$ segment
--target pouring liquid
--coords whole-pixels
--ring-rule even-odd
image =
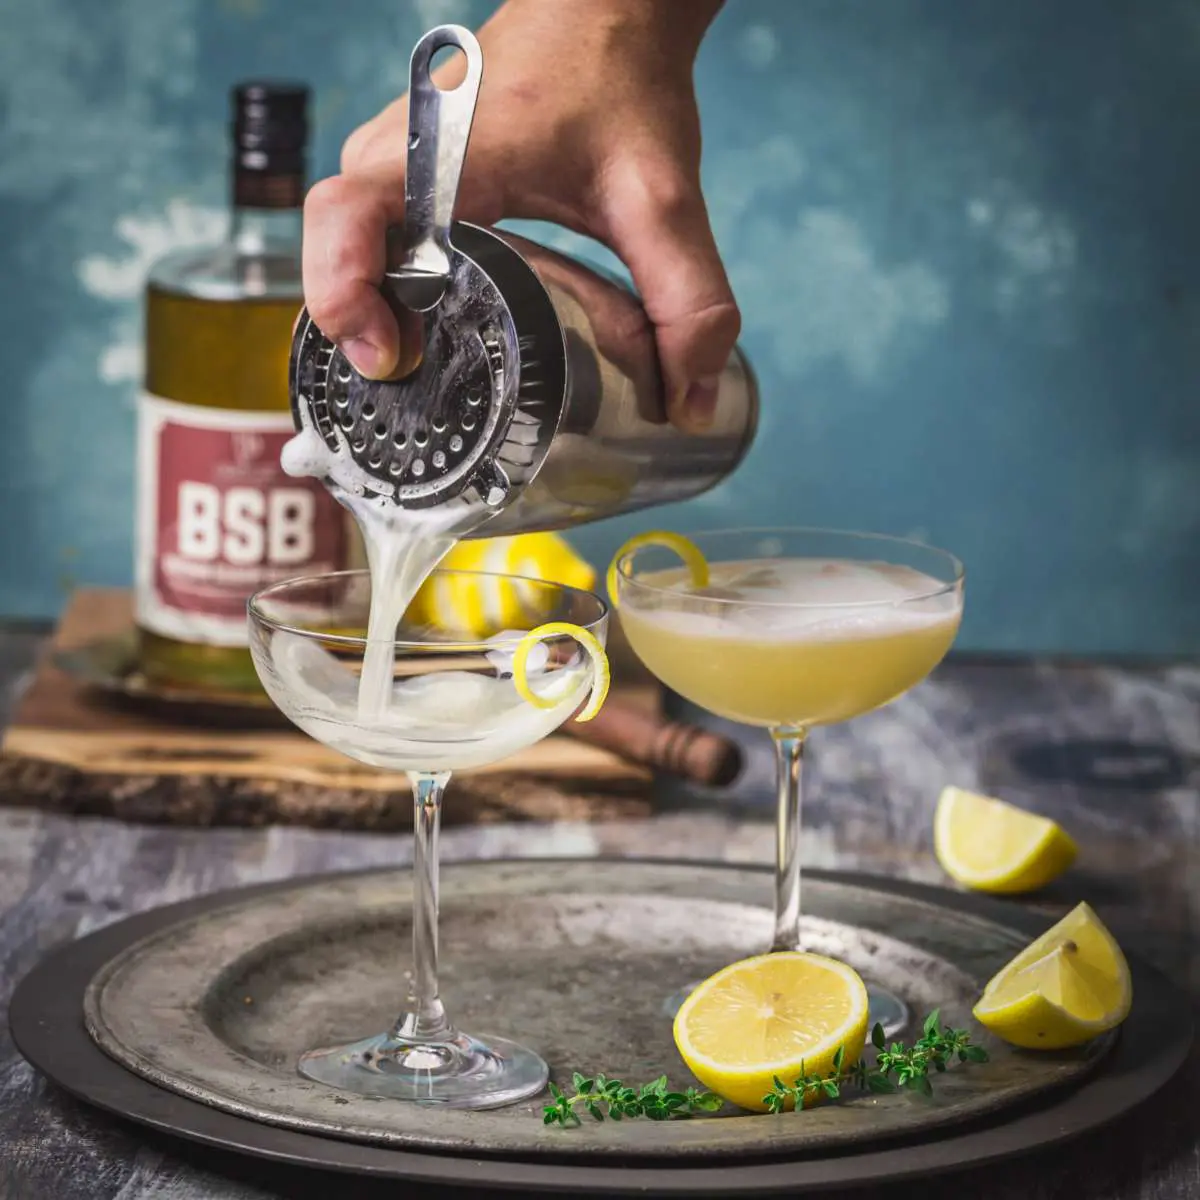
[[[310,424],[307,413],[302,411],[302,429],[285,445],[280,460],[288,475],[322,477],[336,499],[352,514],[364,541],[370,577],[370,601],[367,638],[357,696],[357,717],[362,725],[378,725],[387,713],[393,690],[394,640],[399,622],[425,581],[460,539],[494,515],[482,503],[465,508],[406,510],[385,497],[356,492],[336,481],[338,459]]]

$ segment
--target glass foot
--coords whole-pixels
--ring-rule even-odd
[[[910,1022],[911,1015],[907,1005],[895,994],[877,985],[868,983],[867,988],[868,995],[869,1017],[868,1031],[872,1030],[877,1023],[882,1025],[885,1036],[890,1039],[902,1033]]]
[[[665,1016],[673,1020],[687,997],[700,981],[695,981],[678,990],[667,997],[663,1004],[662,1009]]]
[[[876,1023],[882,1024],[886,1038],[894,1038],[907,1027],[911,1018],[907,1005],[893,993],[877,985],[867,984],[869,1010],[868,1029],[872,1029]],[[664,1015],[673,1020],[688,995],[699,984],[697,980],[668,996],[663,1005]]]
[[[485,1042],[457,1032],[438,1042],[416,1042],[391,1032],[346,1045],[310,1051],[302,1056],[297,1067],[303,1076],[323,1084],[359,1095],[434,1104],[466,1109],[487,1109],[511,1104],[540,1093],[548,1082],[548,1065],[534,1052],[512,1041],[496,1038]]]

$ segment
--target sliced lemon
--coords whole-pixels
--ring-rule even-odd
[[[611,673],[607,655],[600,641],[588,630],[570,622],[550,622],[537,627],[524,635],[518,644],[513,659],[513,683],[521,697],[538,708],[553,708],[563,701],[563,694],[540,694],[532,688],[528,674],[529,655],[545,638],[563,636],[573,638],[582,648],[589,658],[593,672],[593,682],[588,702],[574,719],[579,722],[591,720],[599,711],[609,691]]]
[[[678,555],[690,572],[692,585],[697,588],[709,586],[709,566],[703,554],[695,544],[683,535],[669,531],[652,531],[631,537],[615,553],[608,569],[606,581],[609,599],[614,610],[618,607],[617,597],[618,570],[621,559],[633,551],[650,546],[656,546],[670,550]]]
[[[527,581],[533,579],[590,590],[596,583],[596,571],[561,536],[551,531],[487,539],[477,539],[458,543],[440,564],[444,570],[490,573],[528,578],[481,578],[471,575],[435,574],[421,587],[407,613],[409,622],[429,625],[463,636],[480,636],[528,623],[549,612],[557,599],[550,590]]]
[[[790,1086],[801,1074],[829,1074],[839,1047],[844,1047],[844,1067],[856,1062],[865,1044],[869,1004],[864,983],[851,967],[831,959],[803,952],[776,952],[742,960],[723,969],[695,988],[680,1007],[673,1026],[678,1051],[693,1074],[710,1090],[748,1110],[767,1111],[763,1098],[771,1091],[776,1075]]]
[[[1064,872],[1075,860],[1078,846],[1054,820],[1031,814],[1009,803],[951,786],[941,792],[935,818],[935,851],[940,864],[955,880],[973,889],[993,893],[1012,894],[1037,890]]]
[[[1057,924],[1023,950],[988,983],[973,1012],[978,1021],[1007,1042],[1023,1048],[1053,1050],[1078,1045],[1118,1026],[1129,1013],[1132,1000],[1132,985],[1128,964],[1117,942],[1088,904],[1082,903]]]

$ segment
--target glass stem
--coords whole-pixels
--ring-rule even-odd
[[[800,934],[801,898],[800,834],[801,829],[802,763],[806,730],[772,730],[777,762],[777,810],[775,888],[775,927],[771,951],[802,950]]]
[[[413,969],[408,1011],[397,1025],[395,1032],[398,1036],[417,1041],[443,1041],[452,1030],[440,998],[438,984],[438,844],[442,800],[449,773],[410,773],[414,799],[413,915]]]

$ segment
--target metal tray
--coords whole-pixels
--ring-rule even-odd
[[[394,1002],[405,887],[400,873],[373,872],[231,892],[129,920],[60,951],[23,983],[11,1006],[14,1037],[29,1059],[81,1096],[163,1129],[249,1152],[337,1169],[450,1182],[480,1177],[480,1155],[492,1154],[483,1176],[496,1186],[703,1193],[798,1190],[913,1176],[1045,1145],[1113,1118],[1158,1088],[1181,1062],[1192,1036],[1187,1005],[1161,977],[1135,962],[1135,1012],[1107,1057],[1055,1058],[998,1054],[993,1065],[948,1074],[940,1103],[926,1104],[888,1098],[867,1115],[856,1102],[785,1118],[739,1116],[660,1125],[632,1122],[546,1131],[528,1110],[465,1115],[472,1128],[446,1130],[441,1109],[435,1142],[416,1118],[430,1109],[369,1103],[391,1115],[375,1122],[327,1099],[323,1138],[296,1131],[300,1122],[264,1095],[212,1095],[228,1112],[164,1091],[95,1053],[80,1054],[77,1011],[49,1037],[46,1022],[62,1021],[64,999],[77,1004],[86,981],[93,1015],[137,994],[138,965],[197,930],[231,930],[247,912],[276,921],[242,953],[215,955],[225,966],[182,1007],[163,1011],[204,1014],[208,1052],[237,1034],[250,1074],[268,1073],[292,1102],[292,1048],[253,1043],[265,1031],[306,1046],[314,1029],[353,1033],[378,1023],[379,990],[387,981],[385,1006]],[[447,868],[447,926],[478,946],[488,939],[464,932],[489,902],[500,913],[521,897],[541,898],[529,911],[557,914],[566,933],[542,961],[554,1006],[525,1008],[555,1040],[540,1042],[558,1069],[623,1067],[607,1058],[635,1031],[626,1062],[637,1074],[672,1065],[655,1056],[652,1026],[671,1033],[654,999],[699,968],[757,948],[765,913],[745,898],[763,899],[769,879],[759,870],[692,864],[528,861]],[[806,902],[827,923],[834,908],[914,915],[958,930],[959,960],[918,981],[937,992],[956,971],[971,978],[1046,923],[1009,906],[922,888],[813,872]],[[604,965],[605,895],[645,898],[641,935],[658,967],[640,966],[632,993]],[[374,986],[359,977],[347,996],[343,971],[353,952],[320,968],[304,917],[282,921],[308,894],[323,898],[326,932],[357,931],[347,945],[386,947]],[[278,1006],[275,1016],[248,1017],[268,993],[244,990],[299,968],[298,992],[276,996],[284,1006],[321,982],[320,1018]],[[916,961],[866,935],[845,947],[850,958],[875,950],[874,972],[885,982],[909,979],[908,997],[922,1008],[934,997],[911,990]],[[148,1075],[179,1065],[178,1041],[168,1021],[169,1040],[138,1067]],[[577,941],[576,972],[587,965],[571,996],[556,991],[554,959],[568,960]],[[513,1023],[519,1013],[496,992],[485,1006],[510,1031],[538,1041]],[[447,961],[461,960],[463,985],[486,963],[462,961],[462,946],[451,947]],[[603,898],[588,918],[567,902],[573,895]],[[690,935],[671,904],[691,896]],[[619,1000],[628,995],[651,997],[628,1018]],[[670,957],[655,942],[655,927],[678,939]],[[621,936],[613,959],[629,962],[628,936]],[[352,1140],[365,1138],[422,1149],[389,1149]],[[511,991],[526,991],[531,978],[521,967]],[[1025,1071],[1055,1075],[1030,1088]],[[230,1114],[262,1106],[255,1123]],[[698,914],[696,898],[727,911]],[[816,924],[814,931],[839,937],[833,925]],[[229,1008],[236,1000],[244,1014],[237,1022]]]

